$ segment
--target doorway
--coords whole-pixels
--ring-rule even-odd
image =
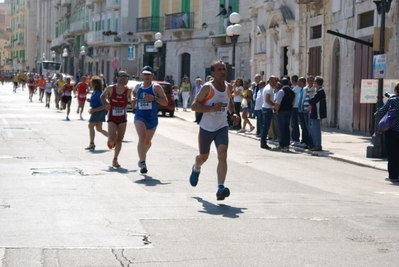
[[[340,85],[341,87],[340,80],[340,46],[339,41],[340,40],[336,39],[333,46],[332,75],[331,96],[333,100],[331,103],[333,104],[332,111],[333,117],[331,121],[331,127],[339,127],[340,94]]]
[[[183,53],[181,57],[181,71],[180,76],[182,81],[183,76],[186,75],[192,80],[193,77],[191,77],[191,55],[187,53]]]

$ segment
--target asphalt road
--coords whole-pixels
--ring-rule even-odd
[[[129,122],[119,161],[122,167],[118,169],[111,168],[113,153],[106,147],[106,137],[96,134],[96,149],[93,153],[83,149],[88,143],[87,121],[81,121],[76,113],[77,101],[73,100],[70,122],[65,120],[65,111],[45,108],[36,94],[32,103],[28,99],[28,92],[19,90],[14,94],[10,84],[1,87],[0,110],[0,267],[73,266],[333,266],[399,266],[399,213],[398,208],[399,188],[380,179],[386,172],[333,160],[294,152],[286,153],[261,150],[257,141],[237,135],[231,135],[228,160],[229,167],[226,184],[231,189],[231,196],[223,201],[216,201],[216,154],[213,146],[208,162],[203,166],[198,186],[194,188],[189,185],[188,179],[197,149],[198,125],[176,118],[162,117],[147,158],[148,175],[138,173],[136,148],[137,138],[133,123],[133,114],[129,114]]]

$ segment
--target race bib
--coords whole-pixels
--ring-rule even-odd
[[[79,97],[81,98],[85,98],[87,96],[84,94],[80,94]]]
[[[71,96],[71,92],[69,91],[65,91],[64,95],[67,96]]]
[[[35,85],[32,83],[30,83],[27,85],[33,87]]]
[[[152,102],[149,102],[144,99],[140,99],[138,103],[138,109],[141,110],[151,110],[152,108]]]
[[[112,110],[112,115],[115,116],[121,116],[125,115],[125,108],[123,107],[113,107]]]

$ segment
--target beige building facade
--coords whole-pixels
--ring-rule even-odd
[[[10,6],[8,2],[7,1],[3,3],[0,3],[0,70],[11,70],[12,62],[11,56],[9,54],[10,36],[11,30],[12,30],[10,26],[11,22]]]

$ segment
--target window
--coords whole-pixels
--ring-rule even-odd
[[[322,25],[316,25],[318,26],[311,27],[311,34],[310,32],[311,39],[317,39],[322,37]]]
[[[360,14],[359,15],[359,29],[361,29],[373,26],[374,24],[374,10]]]

